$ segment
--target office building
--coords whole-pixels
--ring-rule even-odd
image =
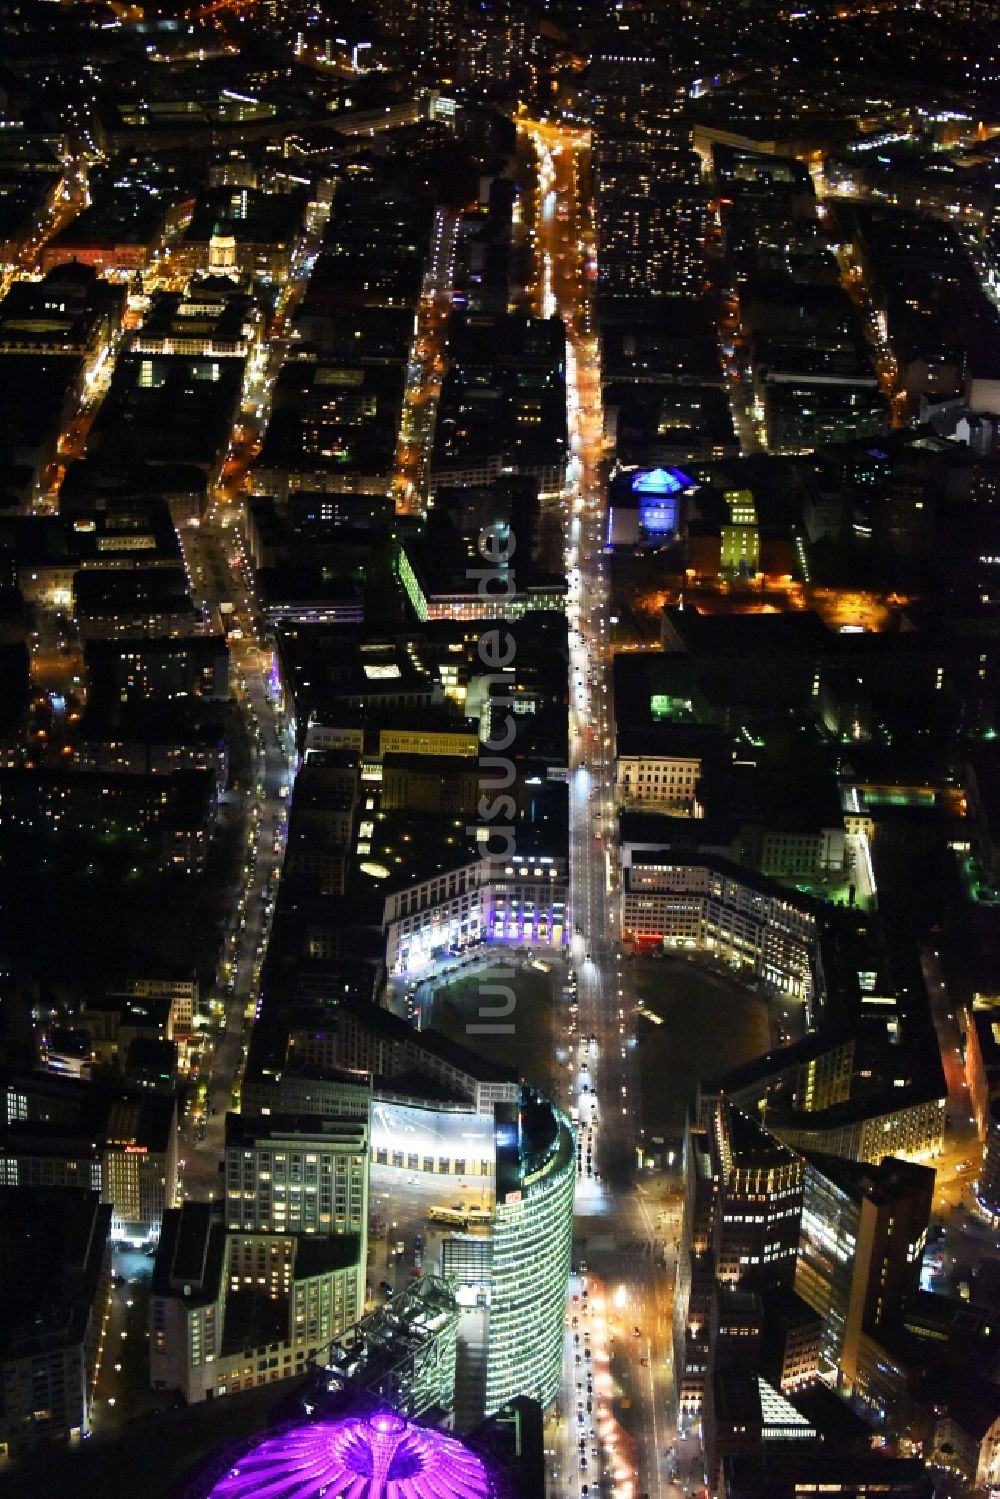
[[[576,1167],[573,1132],[567,1119],[545,1099],[526,1093],[521,1106],[496,1105],[496,1205],[492,1239],[492,1263],[487,1334],[485,1414],[490,1415],[518,1395],[527,1395],[547,1407],[559,1391],[563,1363],[565,1309],[571,1258]]]
[[[324,1006],[322,1016],[303,1014],[303,1024],[293,1023],[289,1029],[287,1047],[282,1060],[288,1069],[344,1069],[359,1081],[369,1073],[388,1094],[396,1093],[392,1080],[401,1076],[411,1086],[415,1075],[427,1080],[434,1100],[465,1101],[478,1113],[491,1114],[494,1102],[517,1102],[521,1091],[513,1070],[492,1063],[433,1029],[420,1031],[387,1010],[348,998],[336,1006]],[[403,1095],[417,1091],[405,1085]],[[314,1113],[312,1106],[300,1112]],[[324,1112],[335,1112],[325,1105]]]
[[[707,1387],[703,1421],[706,1469],[711,1490],[717,1492],[725,1458],[742,1457],[786,1443],[814,1443],[819,1435],[817,1427],[785,1396],[754,1370],[752,1364],[732,1371],[715,1368]]]
[[[717,1278],[725,1284],[748,1283],[761,1288],[790,1288],[794,1279],[803,1183],[802,1159],[742,1112],[723,1103],[716,1109],[711,1133],[713,1168],[719,1191],[712,1245]]]
[[[943,1078],[932,1076],[926,1080],[901,1079],[899,1086],[856,1093],[848,1101],[804,1114],[784,1110],[779,1102],[766,1110],[766,1122],[779,1138],[796,1150],[820,1152],[874,1165],[888,1156],[914,1161],[931,1160],[943,1151],[946,1116],[946,1091]]]
[[[974,1188],[980,1207],[995,1223],[1000,1217],[1000,1097],[990,1101],[982,1158]]]
[[[116,344],[125,300],[123,292],[100,278],[92,267],[72,263],[50,268],[40,281],[14,280],[0,303],[0,354],[65,356],[74,355],[85,359],[90,370],[105,351]]]
[[[829,1025],[700,1085],[699,1120],[706,1124],[716,1099],[724,1096],[761,1122],[782,1141],[797,1151],[815,1151],[873,1165],[890,1156],[922,1162],[941,1153],[944,1141],[946,1091],[940,1069],[932,1065],[937,1053],[893,1045],[875,1067],[848,1024]],[[878,1036],[885,1024],[880,1014],[896,1001],[881,997],[873,1032]],[[839,961],[832,943],[825,955],[834,975]],[[818,965],[825,954],[817,951]]]
[[[814,991],[814,948],[820,934],[818,902],[716,855],[659,846],[623,850],[621,893],[621,928],[623,938],[642,943],[693,948],[712,952],[777,989],[808,1000]]]
[[[405,543],[399,554],[399,577],[418,620],[516,620],[531,612],[565,609],[566,585],[561,577],[539,575],[527,567],[513,567],[485,592],[470,569],[466,550],[459,564],[440,549],[433,549],[419,539]]]
[[[854,1067],[856,1039],[847,1026],[828,1027],[805,1036],[801,1040],[767,1053],[699,1085],[699,1121],[707,1127],[715,1100],[723,1096],[745,1113],[764,1119],[765,1112],[775,1097],[785,1097],[794,1110],[806,1113],[824,1110],[849,1098]]]
[[[565,371],[566,341],[564,324],[555,318],[544,319],[505,313],[494,315],[453,314],[448,331],[448,369],[443,381],[437,413],[430,477],[431,493],[443,486],[489,485],[504,475],[514,474],[534,477],[542,496],[557,497],[565,483],[568,455]]]
[[[100,1190],[101,1201],[112,1207],[111,1238],[142,1244],[156,1239],[165,1210],[173,1207],[177,1186],[177,1115],[173,1094],[159,1094],[46,1073],[27,1073],[8,1076],[5,1085],[5,1123],[0,1134],[0,1183],[12,1186],[56,1185]]]
[[[318,495],[343,493],[384,496],[390,489],[398,435],[405,373],[401,365],[358,362],[352,369],[341,363],[298,360],[284,364],[276,384],[274,407],[260,451],[253,464],[252,482],[255,493],[273,495],[283,506],[291,496],[303,493]]]
[[[326,1234],[357,1233],[365,1241],[367,1226],[368,1182],[368,1127],[363,1119],[273,1115],[260,1119],[229,1113],[226,1119],[225,1176],[226,1225],[229,1230],[257,1233]]]
[[[758,573],[760,560],[760,538],[757,511],[752,492],[748,490],[726,490],[723,497],[727,512],[727,518],[721,527],[721,545],[720,572],[723,577],[752,578]]]
[[[719,1317],[719,1295],[734,1289],[763,1293],[786,1292],[793,1287],[802,1203],[803,1161],[770,1133],[725,1100],[715,1103],[707,1129],[688,1130],[685,1142],[686,1197],[678,1255],[674,1303],[674,1353],[679,1421],[686,1431],[701,1418],[714,1360],[711,1322]]]
[[[811,1152],[805,1162],[800,1249],[794,1277],[797,1295],[822,1314],[821,1371],[849,1394],[857,1377],[861,1335],[899,1307],[907,1295],[917,1290],[934,1186],[933,1169],[888,1157],[876,1166],[867,1166]]]
[[[362,1235],[307,1235],[228,1232],[210,1203],[188,1203],[165,1214],[154,1270],[150,1301],[150,1380],[154,1389],[179,1391],[189,1404],[304,1374],[309,1361],[362,1315],[365,1291],[365,1262]]]
[[[699,157],[692,151],[644,146],[631,152],[618,141],[607,143],[598,138],[596,150],[596,221],[601,291],[613,296],[697,296],[702,284],[705,205]]]
[[[803,1450],[737,1453],[725,1457],[722,1464],[722,1478],[727,1499],[759,1499],[766,1494],[769,1499],[801,1499],[805,1496],[828,1495],[833,1499],[867,1499],[876,1493],[882,1499],[934,1499],[934,1481],[922,1458],[895,1458],[876,1453],[861,1456],[809,1445]]]
[[[199,635],[184,638],[156,637],[88,641],[85,650],[85,665],[92,692],[125,703],[184,697],[227,700],[229,696],[229,649],[224,637]]]
[[[53,834],[84,833],[107,839],[138,837],[155,857],[161,869],[193,875],[203,871],[216,819],[217,797],[215,778],[203,771],[179,771],[166,775],[123,772],[87,773],[58,765],[0,771],[0,806],[5,817],[46,826]]]
[[[1000,997],[975,994],[964,1043],[966,1047],[965,1064],[971,1105],[981,1140],[986,1141],[989,1130],[990,1105],[995,1098],[1000,1097]]]
[[[62,1439],[77,1440],[90,1434],[93,1398],[110,1295],[111,1207],[100,1202],[98,1192],[81,1188],[33,1185],[0,1187],[0,1458],[15,1456],[35,1445]]]
[[[691,817],[700,817],[703,811],[698,802],[698,788],[703,772],[704,761],[717,747],[715,736],[693,725],[668,725],[650,730],[628,728],[618,723],[615,738],[615,793],[618,804],[641,810],[660,811]]]
[[[790,1394],[812,1385],[818,1377],[822,1319],[816,1311],[793,1292],[783,1291],[768,1296],[764,1299],[760,1371],[781,1393]]]

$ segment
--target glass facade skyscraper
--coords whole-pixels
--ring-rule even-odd
[[[568,1118],[538,1095],[526,1094],[521,1105],[497,1104],[497,1194],[494,1227],[486,1377],[485,1412],[488,1416],[519,1394],[527,1394],[547,1406],[558,1393],[562,1371],[565,1309],[571,1257],[575,1176],[574,1134]]]
[[[821,1367],[829,1373],[837,1369],[842,1352],[853,1277],[853,1262],[857,1238],[859,1204],[849,1193],[810,1163],[806,1168],[799,1251],[795,1284],[797,1293],[823,1317],[820,1350]]]
[[[820,1349],[820,1370],[849,1392],[857,1379],[862,1333],[877,1326],[918,1289],[921,1260],[931,1209],[935,1174],[932,1168],[888,1157],[877,1165],[853,1162],[814,1151],[806,1155],[802,1217],[795,1290],[823,1319]]]

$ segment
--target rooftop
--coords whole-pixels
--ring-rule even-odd
[[[807,1163],[857,1203],[864,1199],[879,1205],[889,1205],[905,1196],[926,1192],[929,1203],[933,1188],[935,1172],[933,1168],[888,1156],[877,1165],[855,1162],[845,1158],[807,1149],[802,1152]]]
[[[38,1133],[57,1132],[67,1141],[67,1149],[78,1149],[89,1156],[96,1140],[106,1147],[136,1145],[154,1153],[167,1151],[175,1125],[175,1103],[173,1097],[158,1096],[114,1084],[87,1081],[46,1073],[8,1073],[4,1079],[6,1093],[17,1092],[25,1101],[21,1119],[14,1118],[4,1127],[8,1149],[15,1150],[20,1140],[30,1152],[31,1142]]]
[[[797,1041],[757,1057],[727,1072],[705,1080],[701,1085],[702,1096],[734,1094],[786,1071],[809,1063],[841,1046],[852,1042],[854,1033],[851,1026],[843,1024],[816,1030]]]
[[[98,1312],[96,1301],[110,1229],[111,1205],[101,1205],[98,1191],[36,1185],[29,1187],[0,1186],[0,1353],[5,1357],[29,1357],[55,1347],[83,1341],[91,1312]]]

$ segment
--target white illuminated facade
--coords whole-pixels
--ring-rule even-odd
[[[762,1377],[758,1376],[757,1381],[761,1412],[761,1436],[764,1441],[815,1440],[818,1434],[817,1429],[792,1404],[784,1395]]]
[[[712,951],[739,967],[749,969],[779,990],[807,998],[812,994],[813,948],[818,939],[817,915],[788,891],[763,879],[751,879],[744,871],[705,859],[683,861],[665,851],[632,856],[622,873],[622,936],[633,940]]]
[[[507,864],[482,859],[436,875],[387,896],[383,920],[387,939],[387,961],[390,973],[418,972],[445,950],[461,950],[482,942],[511,945],[561,948],[566,939],[567,861],[547,856],[514,855]]]
[[[813,1115],[812,1122],[803,1123],[772,1119],[770,1126],[781,1139],[796,1149],[817,1150],[853,1161],[876,1164],[889,1156],[916,1163],[932,1160],[942,1152],[944,1144],[946,1098],[913,1097],[902,1097],[898,1106],[865,1113],[863,1100],[845,1117]]]
[[[678,755],[647,754],[643,755],[620,755],[616,760],[616,800],[633,808],[667,811],[695,817],[703,815],[696,796],[697,783],[702,773],[702,759],[700,754]]]
[[[858,1230],[858,1205],[848,1194],[820,1172],[807,1167],[804,1182],[804,1196],[795,1287],[797,1293],[823,1316],[820,1352],[822,1369],[829,1374],[837,1368],[843,1350],[847,1313],[853,1277],[852,1271]]]
[[[263,329],[263,316],[260,308],[248,297],[241,297],[238,306],[232,293],[208,291],[202,286],[183,296],[162,292],[153,310],[157,315],[132,335],[130,347],[133,353],[148,355],[175,355],[204,359],[234,357],[257,360],[260,353]]]
[[[495,1167],[494,1123],[491,1105],[483,1112],[471,1109],[447,1109],[375,1098],[371,1110],[371,1156],[373,1165],[405,1171],[409,1175],[417,1173],[489,1180],[491,1188]],[[503,1089],[510,1096],[513,1087],[505,1083]]]
[[[453,588],[433,587],[423,579],[404,549],[400,554],[399,573],[400,579],[419,620],[516,620],[533,611],[564,610],[566,603],[566,588],[562,581],[540,584],[513,585],[507,594],[498,589],[487,593],[473,583]]]

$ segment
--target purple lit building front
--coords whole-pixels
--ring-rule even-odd
[[[438,873],[418,883],[404,885],[387,895],[383,923],[386,934],[388,965],[392,973],[418,973],[441,954],[464,950],[480,943],[562,949],[568,938],[566,911],[568,895],[567,860],[564,853],[541,855],[517,852],[504,859],[478,859],[448,872],[447,880]]]
[[[306,1421],[270,1433],[251,1446],[207,1492],[206,1499],[324,1499],[505,1499],[507,1491],[483,1460],[450,1433],[418,1426],[388,1409],[372,1413]]]

